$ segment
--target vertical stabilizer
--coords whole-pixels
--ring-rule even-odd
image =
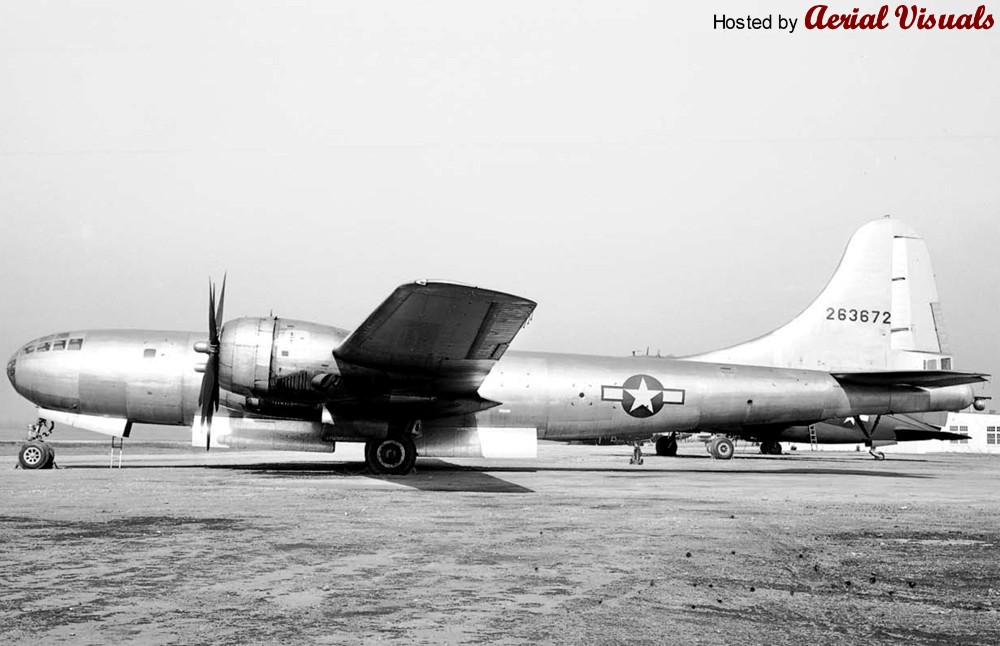
[[[929,253],[923,240],[907,225],[897,220],[885,218],[864,224],[852,237],[834,274],[822,292],[801,314],[785,325],[759,338],[727,348],[684,358],[698,361],[838,371],[863,371],[917,369],[952,369],[951,359],[944,344],[943,321]]]

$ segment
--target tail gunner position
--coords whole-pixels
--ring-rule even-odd
[[[337,442],[363,442],[368,469],[377,474],[406,474],[417,457],[533,457],[537,439],[588,440],[615,436],[629,442],[659,436],[668,444],[680,433],[711,432],[713,455],[731,457],[733,436],[775,442],[783,430],[852,417],[871,446],[871,428],[861,416],[962,409],[976,402],[970,385],[985,380],[984,374],[954,371],[941,332],[941,314],[924,241],[899,221],[885,219],[866,224],[854,235],[835,274],[820,296],[794,320],[769,334],[741,345],[688,358],[614,357],[507,351],[537,305],[530,300],[496,291],[448,283],[423,281],[400,286],[355,330],[270,316],[223,321],[224,283],[216,306],[214,288],[210,294],[208,333],[140,330],[77,330],[41,337],[22,346],[8,362],[8,377],[18,392],[39,407],[40,418],[126,438],[134,423],[192,425],[192,443],[211,447],[334,451]],[[39,438],[22,446],[19,462],[27,469],[51,465],[51,448]],[[220,404],[226,414],[212,418]]]

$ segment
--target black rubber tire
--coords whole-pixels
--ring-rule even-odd
[[[46,444],[46,447],[48,451],[48,456],[46,461],[42,469],[53,469],[55,466],[55,451],[51,446]]]
[[[731,440],[725,437],[719,437],[711,442],[710,449],[713,458],[723,460],[727,460],[732,458],[734,450],[734,446]]]
[[[676,456],[678,448],[676,440],[667,436],[659,437],[655,444],[655,451],[658,456]]]
[[[780,442],[774,441],[766,441],[761,443],[760,448],[761,453],[767,455],[782,455],[782,448]]]
[[[381,440],[374,440],[367,442],[365,451],[366,465],[373,474],[380,475],[405,475],[410,473],[414,467],[416,456],[416,448],[412,437],[408,435],[393,435]]]
[[[22,445],[19,451],[18,460],[21,468],[28,470],[35,470],[51,468],[54,455],[49,447],[43,442],[33,440]]]

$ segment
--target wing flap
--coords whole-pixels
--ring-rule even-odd
[[[840,382],[868,386],[905,386],[927,388],[939,388],[951,386],[981,383],[989,380],[989,374],[955,371],[933,370],[919,370],[917,371],[884,371],[832,373],[832,376]]]

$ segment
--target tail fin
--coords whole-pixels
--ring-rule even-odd
[[[801,314],[785,325],[759,338],[727,348],[684,358],[697,361],[841,371],[906,370],[952,370],[952,364],[929,253],[924,242],[912,228],[897,220],[886,218],[864,224],[852,237],[836,271],[822,292]]]

